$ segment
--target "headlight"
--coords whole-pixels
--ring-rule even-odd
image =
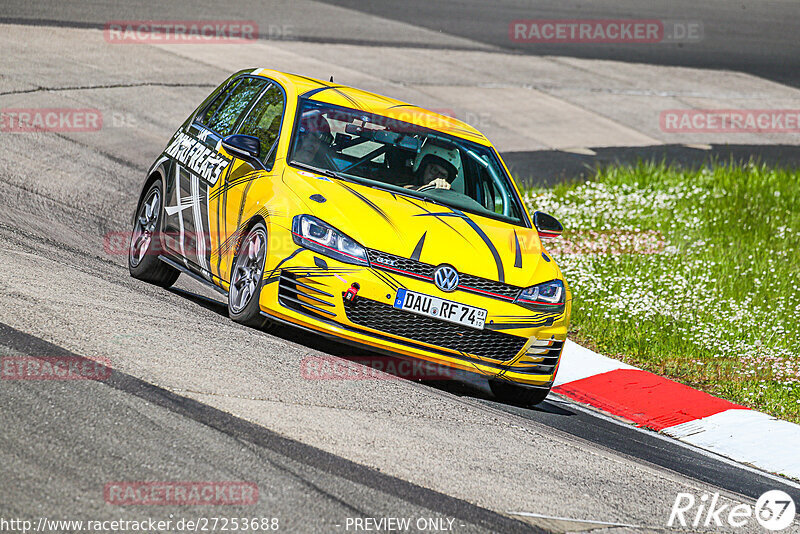
[[[294,243],[343,262],[364,265],[369,265],[365,248],[358,243],[326,223],[310,215],[296,215],[293,220],[292,228]]]
[[[565,288],[562,280],[553,280],[524,289],[520,293],[515,301],[517,304],[528,305],[541,309],[553,309],[564,305],[565,301]]]

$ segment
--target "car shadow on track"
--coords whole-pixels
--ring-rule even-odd
[[[319,352],[339,358],[349,366],[365,366],[381,373],[387,373],[401,379],[421,383],[429,387],[460,397],[469,397],[506,411],[531,410],[555,415],[570,416],[574,413],[547,400],[535,406],[516,405],[502,402],[495,399],[489,388],[487,380],[473,374],[433,365],[409,365],[409,359],[369,350],[359,346],[353,346],[302,330],[285,326],[276,326],[265,333]],[[178,287],[171,287],[169,291],[223,317],[228,319],[228,310],[225,302]],[[378,376],[374,373],[365,373],[361,370],[361,376]]]
[[[330,354],[336,356],[356,355],[361,356],[370,354],[370,352],[359,348],[336,342],[319,335],[315,335],[302,330],[280,325],[277,325],[266,333],[297,344],[305,346],[310,349]],[[207,310],[211,311],[229,320],[228,309],[224,300],[218,300],[177,287],[172,287],[167,290],[193,302]]]

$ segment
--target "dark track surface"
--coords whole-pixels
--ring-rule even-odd
[[[505,0],[490,2],[479,0],[449,0],[434,2],[423,0],[407,0],[399,9],[396,2],[388,0],[322,0],[324,2],[493,45],[527,54],[617,60],[652,64],[735,70],[749,73],[796,86],[800,83],[800,41],[796,38],[800,30],[800,9],[795,1],[758,2],[750,0],[732,2],[727,0],[650,2],[646,0],[547,0],[543,1]],[[508,32],[509,22],[522,19],[646,19],[696,21],[703,23],[704,37],[699,43],[686,43],[637,45],[633,44],[528,44],[511,42]]]
[[[216,516],[239,517],[279,517],[282,531],[314,532],[339,530],[349,517],[428,517],[453,518],[454,530],[461,532],[545,532],[519,521],[387,475],[301,443],[198,402],[180,396],[116,370],[107,381],[29,382],[3,381],[0,391],[0,418],[3,422],[0,444],[3,483],[0,487],[0,517],[15,517],[34,520],[37,513],[53,519],[103,520],[184,517]],[[225,506],[197,508],[173,506],[104,506],[102,489],[107,482],[140,480],[175,481],[246,481],[258,484],[259,500],[255,506]],[[76,354],[0,323],[0,356],[17,355],[83,358]],[[83,495],[77,501],[69,495]]]
[[[645,0],[547,0],[543,1],[507,0],[488,2],[481,0],[405,0],[401,6],[390,0],[318,0],[326,3],[526,54],[563,56],[742,71],[792,85],[800,85],[800,16],[800,8],[794,1],[712,0],[704,2],[677,0],[666,2],[649,2]],[[655,19],[667,21],[690,21],[703,23],[703,39],[696,43],[622,44],[528,44],[512,42],[509,38],[509,22],[519,19]],[[105,21],[119,19],[168,19],[183,18],[212,19],[221,17],[218,3],[178,1],[155,5],[141,1],[127,2],[122,6],[97,2],[54,2],[34,3],[17,0],[7,0],[0,8],[0,19],[9,22],[77,27],[102,27]],[[226,5],[225,17],[255,19],[262,29],[278,25],[292,25],[291,39],[325,42],[347,42],[379,45],[383,43],[356,35],[337,35],[334,23],[311,10],[296,14],[286,4],[276,9],[258,2],[246,0]],[[407,43],[412,46],[425,46],[425,43]]]

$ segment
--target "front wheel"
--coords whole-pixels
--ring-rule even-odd
[[[160,181],[156,181],[150,186],[137,209],[133,230],[130,241],[128,259],[129,271],[132,277],[167,288],[174,284],[181,273],[158,259],[158,254],[162,251],[160,229],[160,219],[162,211],[162,202],[163,196]]]
[[[237,252],[233,265],[228,296],[228,304],[229,316],[236,322],[250,326],[264,328],[271,326],[271,322],[260,314],[260,296],[267,251],[267,232],[264,223],[258,223],[251,229],[243,240]]]
[[[538,404],[544,401],[550,391],[550,388],[534,388],[521,386],[505,381],[488,381],[492,392],[499,401],[522,406],[529,406]]]

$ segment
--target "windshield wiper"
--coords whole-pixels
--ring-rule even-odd
[[[411,198],[428,202],[444,207],[448,208],[452,210],[453,208],[449,205],[439,200],[434,199],[425,195],[420,194],[414,190],[406,190],[398,191],[387,189],[379,188],[389,192],[399,194]]]
[[[450,208],[452,211],[452,207],[448,204],[430,197],[422,195],[416,198],[420,198],[427,202],[429,202],[440,206]]]
[[[346,177],[342,174],[338,172],[331,169],[321,168],[317,167],[293,160],[289,163],[291,164],[328,177],[333,178],[340,179],[346,181],[354,181],[351,179]]]

